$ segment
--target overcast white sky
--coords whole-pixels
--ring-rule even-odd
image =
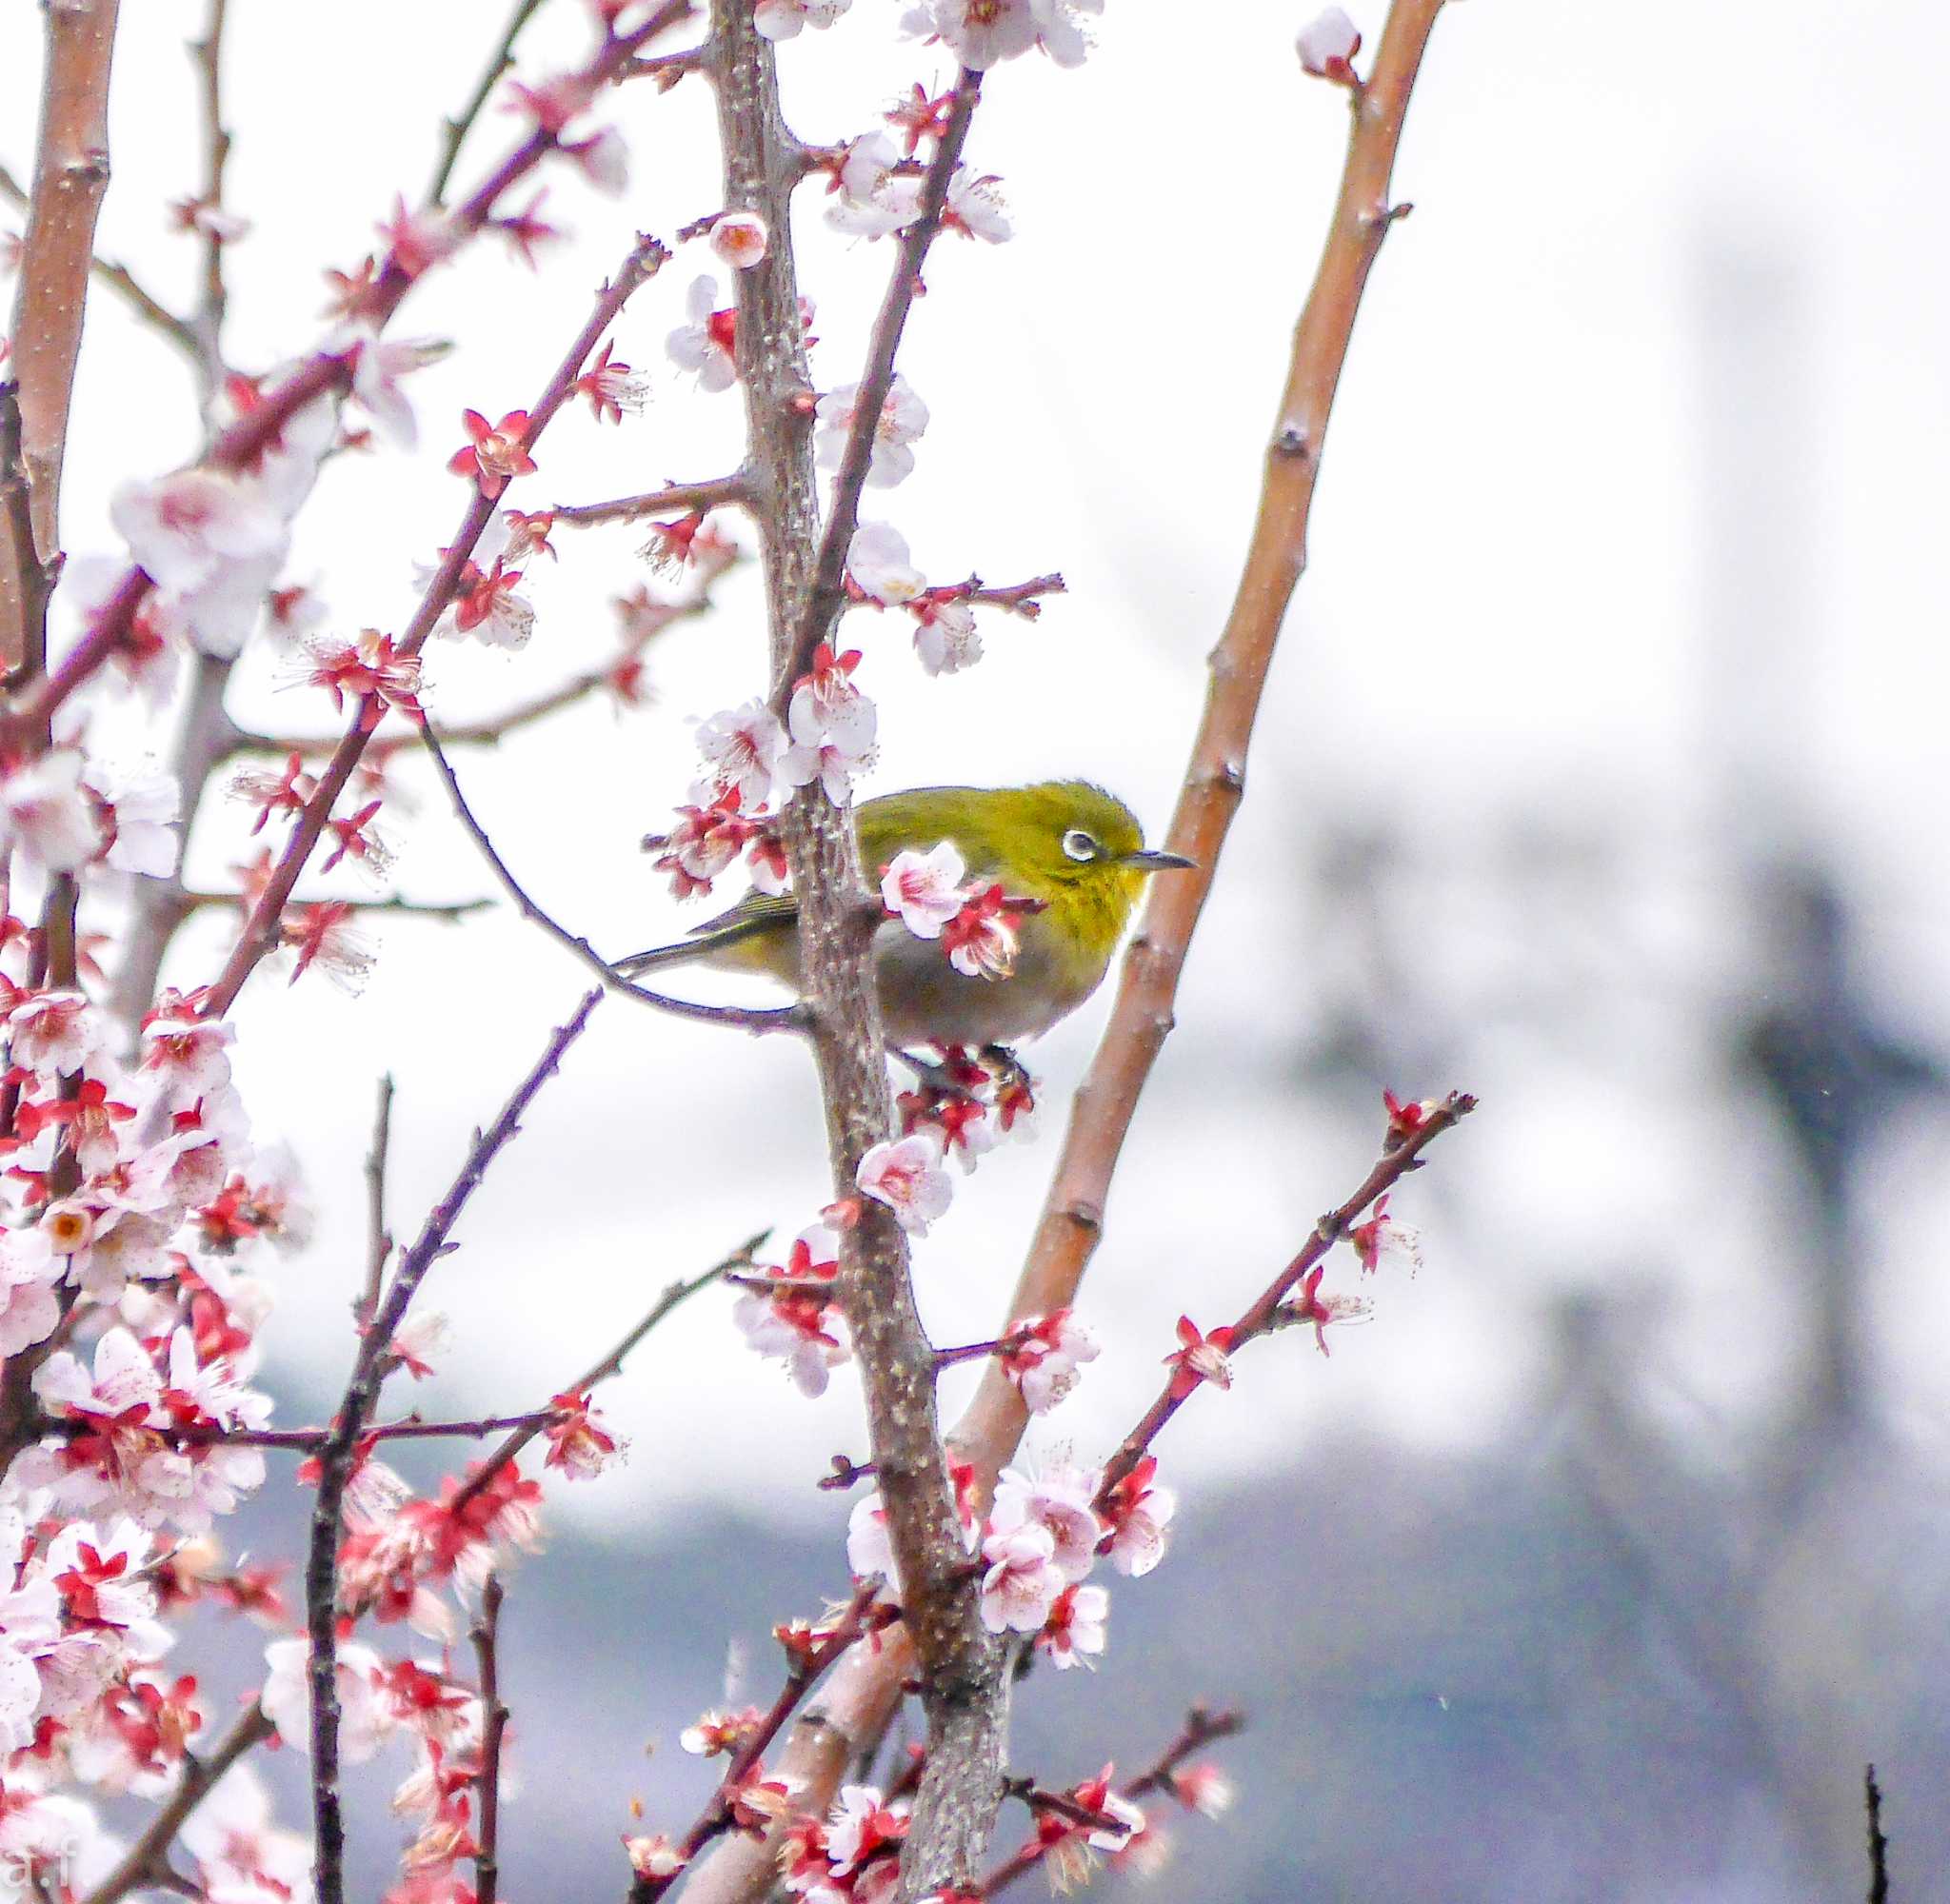
[[[1366,1162],[1375,1133],[1231,1065],[1309,1011],[1295,879],[1324,818],[1412,822],[1433,864],[1479,864],[1514,817],[1604,832],[1626,850],[1593,922],[1632,974],[1567,1047],[1489,1038],[1482,1075],[1382,1081],[1479,1089],[1487,1111],[1399,1201],[1423,1226],[1427,1265],[1323,1363],[1285,1342],[1246,1372],[1231,1405],[1190,1411],[1169,1455],[1184,1475],[1226,1473],[1346,1421],[1443,1441],[1487,1436],[1523,1405],[1537,1373],[1539,1280],[1654,1257],[1684,1267],[1647,1325],[1653,1359],[1715,1412],[1759,1406],[1794,1331],[1768,1321],[1779,1180],[1721,1100],[1708,1013],[1740,980],[1748,928],[1723,884],[1732,847],[1811,835],[1839,852],[1877,927],[1868,956],[1925,1030],[1949,1033],[1941,797],[1947,411],[1942,10],[1928,5],[1582,8],[1465,0],[1440,20],[1403,147],[1396,190],[1416,205],[1375,274],[1328,445],[1306,575],[1269,691],[1245,803],[1084,1304],[1109,1347],[1059,1427],[1086,1455],[1113,1441],[1152,1390],[1175,1315],[1230,1315]],[[1256,0],[1207,15],[1111,0],[1081,71],[1019,60],[990,77],[969,155],[1005,178],[1019,235],[1003,248],[943,245],[902,364],[934,413],[912,481],[871,499],[940,577],[1065,571],[1073,590],[1035,625],[996,620],[972,675],[927,681],[891,622],[862,626],[885,745],[873,786],[1084,772],[1164,825],[1243,543],[1290,327],[1337,181],[1344,110],[1290,55],[1298,13]],[[790,1234],[826,1196],[808,1070],[800,1055],[608,1003],[474,1207],[428,1294],[456,1323],[453,1375],[425,1405],[535,1402],[607,1345],[660,1287],[768,1221]],[[260,977],[241,1006],[240,1072],[258,1124],[299,1147],[322,1214],[316,1249],[291,1270],[273,1353],[337,1381],[363,1220],[358,1170],[377,1072],[399,1079],[393,1222],[408,1229],[581,986],[577,969],[505,911],[454,929],[395,922],[363,998]],[[466,94],[503,9],[344,0],[330,19],[233,0],[231,203],[256,228],[232,253],[232,358],[258,368],[315,338],[322,266],[356,261],[394,192],[425,185],[438,114]],[[399,328],[463,344],[418,383],[424,452],[334,466],[301,526],[293,574],[318,582],[346,628],[407,619],[413,561],[446,540],[465,495],[441,467],[466,405],[495,414],[527,403],[635,227],[665,233],[715,206],[709,97],[696,81],[617,97],[635,169],[621,209],[557,176],[548,205],[577,229],[536,280],[483,251],[415,296]],[[764,642],[748,584],[657,655],[658,706],[619,723],[591,707],[461,765],[483,816],[547,904],[619,952],[682,924],[634,847],[689,781],[688,722],[756,690]],[[574,1504],[632,1522],[710,1487],[840,1518],[806,1484],[833,1448],[863,1449],[851,1383],[809,1409],[707,1299],[668,1328],[610,1396],[637,1458]],[[196,176],[186,39],[202,9],[157,0],[125,9],[102,248],[180,295],[195,266],[161,211]],[[656,374],[658,401],[622,431],[567,418],[545,441],[528,508],[720,472],[737,460],[737,399],[690,394],[661,357],[694,268],[685,257],[630,307],[618,354]],[[176,361],[103,303],[90,322],[67,485],[68,545],[105,548],[108,491],[193,451],[194,409]],[[521,658],[446,648],[430,659],[431,705],[450,719],[526,695],[608,646],[607,601],[639,580],[630,531],[564,538],[561,567],[535,574],[539,631]],[[944,1342],[990,1334],[1055,1150],[991,1158],[916,1260],[929,1328]],[[895,38],[889,0],[860,0],[837,29],[784,50],[789,112],[807,139],[850,136],[892,91],[948,64]],[[1940,1142],[1919,1151],[1884,1294],[1893,1403],[1924,1428],[1943,1404]],[[802,250],[827,386],[854,376],[888,256],[825,233],[806,193]],[[1462,874],[1424,945],[1432,990],[1462,1002],[1489,971],[1533,984],[1522,922],[1473,911]],[[400,867],[408,893],[453,898],[489,885],[430,791]],[[30,151],[37,25],[21,7],[0,28],[0,157],[23,170]],[[1032,1052],[1058,1113],[1101,1023],[1101,1002]],[[523,49],[525,72],[567,59],[584,30],[575,0],[550,0]],[[236,694],[240,716],[285,726],[322,710],[267,688],[267,664]],[[215,811],[192,849],[206,874],[235,857],[236,811]],[[215,922],[180,942],[175,980],[210,975]],[[490,119],[462,161],[466,182],[507,135]]]

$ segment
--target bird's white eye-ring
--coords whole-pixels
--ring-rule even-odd
[[[1072,828],[1064,835],[1062,842],[1063,850],[1069,859],[1079,862],[1087,862],[1101,856],[1101,848],[1095,839],[1084,829]]]

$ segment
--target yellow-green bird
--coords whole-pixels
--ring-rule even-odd
[[[1005,1047],[1045,1031],[1088,998],[1102,982],[1148,874],[1194,864],[1183,856],[1145,848],[1138,820],[1124,804],[1104,789],[1081,781],[1056,781],[1007,788],[947,786],[912,789],[866,801],[856,808],[856,830],[865,872],[875,884],[895,855],[952,842],[965,863],[969,883],[1001,885],[1005,899],[1031,902],[1016,926],[1019,943],[1005,976],[967,975],[954,967],[940,941],[921,938],[892,918],[879,929],[873,943],[877,982],[887,1035],[896,1044],[943,1043]],[[800,978],[796,900],[755,892],[678,942],[618,962],[617,969],[632,977],[688,962],[766,975],[796,988]]]

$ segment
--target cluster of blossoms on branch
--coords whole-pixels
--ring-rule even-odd
[[[349,900],[293,902],[302,871],[388,873],[388,764],[429,722],[425,643],[437,635],[517,652],[536,632],[532,579],[566,526],[654,514],[643,558],[689,592],[620,597],[621,653],[475,732],[486,741],[598,691],[639,704],[649,642],[702,606],[738,553],[714,509],[761,506],[746,475],[619,504],[532,507],[542,433],[575,403],[603,426],[642,414],[649,389],[610,331],[626,301],[669,254],[641,233],[555,377],[523,407],[467,407],[444,466],[465,500],[459,527],[415,574],[416,609],[396,630],[342,627],[316,588],[287,576],[296,519],[330,460],[420,438],[408,381],[450,347],[386,333],[412,287],[487,234],[532,270],[563,236],[543,188],[513,203],[543,161],[611,198],[628,184],[624,135],[592,116],[610,86],[646,71],[674,85],[705,53],[644,54],[685,0],[588,0],[598,43],[583,66],[502,90],[521,140],[471,197],[450,205],[445,186],[490,77],[424,203],[398,196],[370,255],[329,277],[328,330],[312,352],[251,376],[221,364],[221,294],[186,331],[205,356],[211,440],[196,466],[116,488],[109,511],[123,555],[66,563],[56,591],[73,638],[55,668],[29,669],[0,748],[0,1884],[55,1904],[166,1888],[219,1904],[305,1904],[310,1871],[337,1896],[335,1763],[400,1755],[393,1808],[408,1834],[388,1904],[472,1904],[492,1894],[507,1716],[493,1683],[493,1622],[503,1574],[541,1543],[544,1478],[594,1478],[625,1453],[591,1397],[641,1333],[528,1415],[467,1424],[376,1418],[386,1381],[433,1373],[446,1328],[416,1296],[455,1216],[599,995],[557,1039],[406,1253],[375,1224],[349,1386],[327,1427],[280,1429],[257,1379],[273,1296],[269,1253],[303,1244],[308,1223],[290,1160],[254,1139],[231,1073],[232,1006],[249,973],[275,946],[345,978],[370,962]],[[914,473],[930,412],[888,358],[875,373],[796,396],[817,466],[835,474],[828,639],[795,651],[775,703],[756,698],[698,724],[699,776],[655,863],[689,898],[742,860],[761,893],[787,887],[781,809],[802,790],[844,809],[878,754],[879,714],[858,681],[868,651],[839,643],[840,609],[905,615],[924,671],[953,675],[982,659],[981,605],[1032,620],[1060,575],[1004,588],[929,581],[891,523],[857,520],[858,488],[893,489]],[[1087,1666],[1105,1650],[1110,1598],[1096,1563],[1134,1579],[1164,1559],[1178,1505],[1149,1448],[1161,1421],[1199,1389],[1230,1387],[1234,1348],[1271,1326],[1346,1320],[1359,1299],[1323,1292],[1316,1259],[1262,1319],[1204,1331],[1183,1318],[1159,1404],[1102,1468],[1062,1458],[1003,1468],[989,1497],[973,1463],[950,1463],[955,1516],[981,1624],[1022,1665]],[[894,1894],[922,1770],[818,1800],[763,1758],[803,1694],[849,1648],[880,1648],[906,1616],[886,1504],[877,1492],[853,1508],[845,1543],[855,1593],[845,1613],[778,1627],[787,1681],[773,1708],[705,1715],[682,1743],[729,1767],[691,1832],[626,1838],[640,1898],[657,1895],[718,1832],[771,1835],[786,1890],[815,1904],[881,1904]],[[1007,1054],[946,1044],[895,1100],[898,1125],[778,1266],[732,1258],[735,1328],[811,1398],[857,1353],[839,1303],[846,1234],[876,1204],[914,1238],[946,1216],[960,1169],[1033,1125],[1037,1086]],[[916,0],[901,25],[965,69],[955,89],[910,89],[866,132],[797,152],[835,230],[913,255],[911,296],[935,230],[995,245],[1013,231],[1000,179],[959,159],[974,74],[1034,51],[1074,66],[1102,0]],[[283,766],[245,766],[230,786],[271,839],[226,895],[190,894],[178,880],[179,838],[209,776],[120,763],[90,742],[108,692],[201,693],[256,639],[282,646],[289,684],[347,724],[337,744],[243,744]],[[1041,1862],[1061,1890],[1104,1857],[1147,1870],[1164,1845],[1146,1795],[1216,1814],[1224,1779],[1174,1748],[1150,1774],[1120,1783],[1112,1766],[1058,1793],[1017,1781],[1034,1834],[979,1894]],[[976,876],[947,841],[874,867],[887,932],[926,942],[970,984],[1009,979],[1031,901]],[[220,978],[109,1015],[94,924],[131,918],[167,936],[198,903],[235,903],[245,922]],[[217,1529],[287,1453],[317,1502],[302,1607],[289,1603],[281,1568],[227,1560]],[[1100,1346],[1066,1305],[934,1361],[990,1360],[1035,1418],[1064,1403]],[[201,1605],[267,1628],[259,1689],[229,1715],[169,1657],[183,1615]],[[752,347],[714,270],[694,276],[666,355],[706,394],[731,390]],[[316,1758],[313,1843],[278,1826],[244,1752],[266,1739]],[[384,1457],[393,1435],[507,1433],[488,1458],[419,1493]],[[751,210],[725,209],[679,232],[734,275],[763,266],[785,237]],[[249,228],[223,206],[219,156],[208,188],[172,209],[214,272]],[[1305,69],[1356,89],[1360,34],[1332,8],[1300,38]],[[750,24],[769,42],[833,26],[851,0],[755,0]],[[1382,1195],[1344,1234],[1364,1272],[1414,1249]],[[94,1808],[100,1795],[160,1801],[168,1833],[128,1848]],[[1391,1146],[1417,1144],[1439,1109],[1389,1100]],[[454,1662],[466,1626],[479,1651],[471,1679]]]

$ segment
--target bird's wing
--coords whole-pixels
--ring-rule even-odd
[[[945,796],[953,797],[951,814],[964,806],[958,796],[974,793],[972,788],[929,787],[884,795],[861,803],[855,811],[855,826],[864,869],[869,884],[877,883],[882,868],[901,850],[932,848],[944,837],[953,838],[972,871],[983,871],[993,857],[974,827],[951,823],[945,836],[942,822]],[[690,928],[686,936],[693,940],[743,938],[795,922],[799,906],[793,895],[767,895],[753,890],[726,911]]]

